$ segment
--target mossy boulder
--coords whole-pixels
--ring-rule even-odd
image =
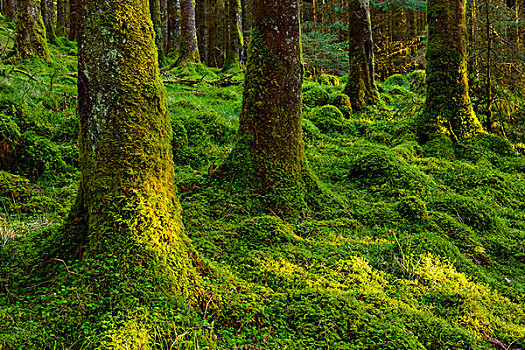
[[[348,173],[348,180],[355,181],[363,187],[396,195],[419,194],[424,195],[435,185],[429,177],[409,164],[394,153],[381,149],[374,149],[372,151],[359,155],[353,160]]]
[[[323,74],[318,77],[318,83],[322,85],[333,86],[338,86],[340,85],[340,81],[338,77],[333,75],[327,74]]]
[[[256,249],[269,247],[277,245],[290,241],[293,231],[291,227],[285,223],[278,217],[265,215],[267,216],[262,216],[251,218],[243,222],[241,226],[238,228],[236,236],[240,245]]]
[[[339,93],[333,96],[332,97],[330,103],[338,108],[343,114],[345,118],[350,118],[353,113],[353,111],[350,98],[349,96],[343,93]]]
[[[329,132],[339,132],[343,131],[345,125],[344,121],[344,117],[341,111],[337,107],[330,105],[326,105],[313,109],[308,115],[308,119],[314,123],[316,127],[324,133]]]
[[[312,108],[325,105],[329,103],[330,99],[328,92],[323,87],[316,85],[307,90],[303,92],[303,104],[308,107]]]

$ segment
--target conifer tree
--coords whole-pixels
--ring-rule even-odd
[[[374,80],[374,62],[372,32],[370,14],[369,0],[349,0],[349,7],[348,11],[349,15],[349,76],[344,91],[350,98],[351,103],[354,110],[359,110],[366,106],[376,104],[380,100]]]
[[[242,109],[237,142],[229,158],[218,173],[222,179],[241,187],[247,187],[259,195],[262,200],[262,205],[277,213],[285,215],[295,215],[306,207],[306,193],[313,180],[306,168],[301,125],[302,115],[302,92],[303,70],[301,54],[298,0],[260,0],[255,2],[253,27],[248,56]]]
[[[427,77],[427,95],[424,110],[417,120],[418,133],[422,142],[438,134],[448,135],[454,139],[470,137],[482,131],[482,127],[474,112],[469,95],[469,90],[467,72],[466,37],[465,0],[427,0],[428,39],[426,55],[427,63],[426,71]]]
[[[40,0],[19,0],[17,3],[16,28],[15,49],[18,56],[24,59],[39,57],[46,61],[50,60],[47,43],[46,32],[42,18],[40,8]]]
[[[190,62],[196,63],[200,62],[200,59],[198,47],[196,25],[195,0],[180,0],[181,6],[181,29],[180,56],[179,61],[183,64]]]

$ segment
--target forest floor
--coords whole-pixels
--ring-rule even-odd
[[[176,349],[525,349],[525,145],[488,133],[456,145],[444,137],[420,146],[414,133],[413,118],[422,108],[425,89],[423,71],[393,76],[379,84],[383,104],[355,114],[339,106],[345,77],[305,81],[303,131],[308,162],[323,189],[333,197],[301,219],[286,219],[254,212],[248,202],[211,183],[209,175],[226,158],[234,143],[242,99],[243,75],[200,66],[172,70],[164,76],[174,133],[173,152],[186,232],[203,263],[216,271],[210,285],[222,278],[231,282],[218,285],[210,298],[173,319],[169,335],[152,327],[147,337],[150,348]],[[62,225],[74,200],[79,182],[76,105],[76,45],[62,38],[58,46],[52,46],[52,63],[48,65],[35,61],[16,64],[0,63],[0,349],[77,349],[104,348],[103,330],[112,328],[112,312],[96,305],[96,296],[86,296],[70,282],[87,274],[77,261],[53,261],[59,271],[49,280],[33,272],[37,263],[40,239]],[[0,21],[0,55],[12,31],[11,25]]]

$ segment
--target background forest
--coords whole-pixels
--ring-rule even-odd
[[[104,2],[85,0],[0,0],[0,349],[525,349],[525,51],[524,2],[491,0],[366,1],[344,0],[129,0]],[[440,13],[464,13],[465,28],[451,26]],[[290,126],[295,132],[286,148],[278,143],[281,129]],[[290,29],[281,35],[263,35],[277,24]],[[290,160],[285,151],[294,147],[305,157]],[[459,67],[451,80],[441,74],[449,67]],[[275,122],[268,132],[259,119]],[[115,115],[105,124],[97,117]],[[436,35],[445,22],[446,36]],[[106,126],[109,141],[100,141]],[[456,48],[459,56],[445,61]],[[441,47],[444,55],[431,56]]]

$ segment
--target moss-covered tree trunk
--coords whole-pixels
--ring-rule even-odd
[[[48,0],[41,0],[41,13],[46,32],[47,39],[51,44],[56,44],[56,38],[55,29],[53,21],[53,10],[51,2]]]
[[[427,96],[423,113],[417,119],[418,134],[423,141],[438,134],[450,135],[453,139],[470,137],[482,131],[482,127],[475,114],[470,101],[467,72],[466,37],[465,0],[427,0],[428,39],[426,55],[427,63],[426,71],[427,77]]]
[[[57,14],[56,31],[56,35],[64,37],[66,34],[66,26],[67,4],[68,4],[67,0],[58,0],[57,3]]]
[[[228,69],[231,68],[240,68],[240,61],[243,45],[242,22],[242,15],[241,0],[228,0],[228,13],[227,17],[228,35],[224,68]]]
[[[158,53],[158,59],[160,66],[164,61],[164,52],[162,30],[161,11],[160,0],[149,0],[149,6],[151,18],[153,25],[155,36],[155,43],[157,47]]]
[[[196,63],[200,62],[198,47],[196,25],[195,0],[181,0],[181,30],[180,53],[180,57],[179,59],[181,64],[186,64],[190,62]]]
[[[15,45],[15,49],[19,57],[23,59],[28,59],[38,57],[42,58],[46,62],[50,61],[49,53],[47,43],[46,32],[42,18],[40,8],[40,0],[19,0],[17,3],[16,30]]]
[[[86,253],[88,257],[99,257],[109,253],[117,256],[120,261],[120,272],[130,278],[137,268],[151,269],[156,266],[169,271],[179,279],[179,287],[183,289],[187,282],[185,274],[189,265],[181,219],[181,208],[176,194],[171,148],[172,133],[168,114],[165,90],[160,82],[154,33],[149,16],[148,5],[142,0],[109,1],[83,0],[79,53],[78,109],[81,129],[80,146],[81,185],[77,203],[77,213],[85,224]],[[101,285],[102,293],[112,293]]]
[[[350,97],[352,106],[355,111],[359,110],[368,105],[372,105],[379,102],[379,97],[374,79],[374,61],[373,46],[369,0],[349,0],[348,6],[349,20],[349,72],[348,81],[343,92]]]
[[[209,0],[196,0],[196,22],[198,42],[200,58],[201,62],[206,62],[208,58],[207,59],[208,49],[208,36],[207,15],[207,7],[210,6]]]
[[[237,142],[229,158],[218,173],[222,180],[232,183],[240,188],[249,188],[262,200],[261,204],[270,210],[283,215],[295,215],[306,208],[305,193],[308,183],[301,126],[302,116],[302,91],[303,69],[301,57],[301,50],[298,0],[260,0],[255,2],[254,15],[254,22],[249,50],[242,108]]]
[[[181,30],[180,7],[180,0],[168,0],[167,5],[167,18],[168,22],[167,35],[167,44],[166,53],[170,53],[179,49]]]
[[[247,52],[250,39],[250,35],[253,23],[253,0],[242,0],[242,17],[243,43],[243,49],[244,57],[242,57],[242,60],[245,61],[246,57],[245,58]]]

